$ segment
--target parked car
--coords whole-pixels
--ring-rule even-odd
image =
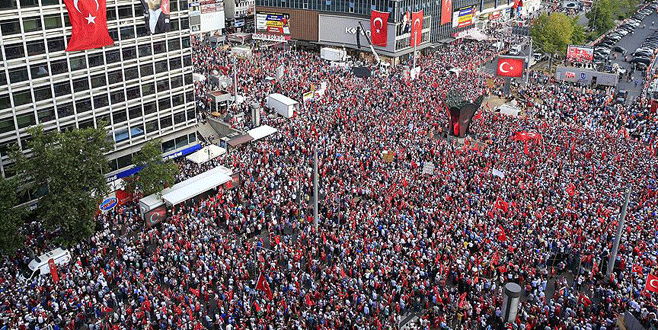
[[[644,63],[644,64],[648,65],[651,63],[651,59],[647,57],[637,56],[639,57],[635,57],[629,62],[632,64],[640,63]]]
[[[615,46],[611,49],[614,51],[622,54],[623,55],[627,54],[627,50],[624,48],[620,46]]]

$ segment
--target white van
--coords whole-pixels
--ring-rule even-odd
[[[517,45],[512,47],[511,47],[508,53],[510,55],[517,56],[522,54],[523,45]]]
[[[50,273],[50,270],[48,262],[52,258],[56,266],[68,264],[71,259],[71,255],[69,251],[61,248],[57,248],[36,258],[29,263],[28,267],[32,273],[29,279],[33,278],[39,271],[39,275],[46,275]]]

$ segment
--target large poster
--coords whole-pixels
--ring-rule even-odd
[[[452,0],[442,0],[441,19],[441,20],[440,24],[443,25],[451,22],[452,18]]]
[[[156,34],[170,31],[170,15],[169,0],[141,0],[144,14],[145,22],[147,28],[151,34]]]
[[[592,47],[570,45],[568,47],[566,58],[568,61],[579,62],[589,62],[593,61],[594,52]]]
[[[146,225],[150,228],[160,222],[166,218],[166,208],[164,205],[156,208],[146,213],[145,218]]]
[[[224,6],[223,2],[214,0],[206,0],[200,2],[200,31],[203,32],[216,31],[224,29],[225,25],[225,21]]]
[[[465,7],[461,8],[454,13],[453,22],[453,28],[460,28],[468,26],[473,24],[473,19],[475,15],[475,6]]]
[[[284,13],[262,13],[260,12],[256,14],[256,32],[275,34],[276,35],[290,35],[290,14]]]

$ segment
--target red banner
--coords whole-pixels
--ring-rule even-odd
[[[649,274],[646,283],[645,290],[652,292],[658,292],[658,276],[655,276],[651,274]]]
[[[440,24],[443,25],[451,22],[452,20],[452,0],[442,0],[441,19],[441,20]]]
[[[523,73],[524,65],[524,60],[525,59],[521,58],[499,57],[497,64],[497,75],[507,77],[522,77]]]
[[[132,194],[130,194],[123,190],[117,190],[116,193],[116,197],[118,201],[118,205],[124,205],[132,201]]]
[[[389,16],[389,12],[381,12],[373,10],[371,12],[370,26],[372,46],[376,46],[387,47],[387,23]]]
[[[273,295],[268,283],[264,277],[261,272],[259,276],[257,284],[256,289],[260,290],[266,293],[268,297],[269,300],[272,300]]]
[[[108,32],[107,23],[106,0],[81,1],[75,0],[63,0],[67,8],[72,29],[72,34],[67,46],[66,51],[77,51],[104,47],[114,43]]]
[[[585,62],[585,61],[589,62],[593,61],[594,52],[592,47],[577,46],[569,45],[567,51],[566,58],[568,61],[581,62]]]
[[[422,37],[423,21],[424,13],[422,9],[421,11],[412,13],[411,28],[411,32],[410,45],[413,47],[419,45],[422,41]]]
[[[59,279],[56,266],[53,259],[49,259],[48,263],[53,281],[54,283],[58,283]]]

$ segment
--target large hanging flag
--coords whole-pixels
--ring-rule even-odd
[[[372,9],[371,13],[370,26],[372,46],[376,46],[387,47],[387,29],[389,16],[389,12],[380,12]]]
[[[410,43],[411,47],[418,46],[422,41],[422,37],[423,23],[424,13],[422,9],[421,11],[412,13],[411,26],[411,32]]]
[[[77,51],[104,47],[114,43],[108,32],[107,25],[106,0],[63,0],[67,8],[72,29],[72,34],[67,46],[66,51]]]
[[[151,34],[156,34],[170,31],[170,15],[169,0],[141,0],[144,14],[145,22],[147,28]]]
[[[441,20],[440,24],[443,25],[451,22],[452,20],[452,0],[442,0],[441,19]]]

